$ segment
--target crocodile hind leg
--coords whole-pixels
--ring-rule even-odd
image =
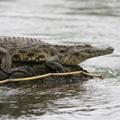
[[[22,66],[16,67],[11,69],[11,73],[10,78],[16,78],[29,77],[34,76],[37,74],[33,71],[35,70],[31,67],[26,65],[27,66]]]
[[[7,73],[10,73],[10,71],[12,64],[12,60],[10,55],[8,51],[4,48],[0,47],[0,62],[1,66],[0,64],[1,71],[2,70]]]

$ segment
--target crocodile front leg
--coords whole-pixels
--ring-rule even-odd
[[[59,62],[59,59],[60,55],[59,54],[51,57],[47,60],[46,59],[46,63],[47,67],[48,67],[52,70],[54,71],[52,72],[65,72],[66,70],[64,66]]]
[[[65,72],[66,70],[65,69],[60,63],[52,61],[46,61],[46,63],[47,67],[48,67],[54,72]]]
[[[12,61],[11,56],[8,51],[4,48],[0,47],[0,65],[1,63],[0,67],[4,72],[9,73],[10,73],[10,70],[12,65]]]

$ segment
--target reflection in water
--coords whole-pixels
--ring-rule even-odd
[[[65,85],[60,87],[48,89],[41,88],[41,86],[37,85],[24,85],[20,88],[14,89],[14,88],[12,89],[1,87],[1,89],[5,89],[4,90],[0,92],[4,93],[2,92],[4,91],[5,95],[2,95],[0,101],[3,101],[1,105],[1,115],[3,115],[3,116],[8,114],[11,116],[16,118],[22,115],[28,115],[28,116],[33,114],[37,116],[38,115],[42,115],[48,113],[54,112],[60,107],[61,109],[63,105],[64,108],[64,101],[61,101],[60,105],[56,106],[55,103],[55,101],[66,98],[65,99],[69,98],[70,100],[70,97],[74,97],[78,95],[82,96],[83,93],[84,95],[85,89],[82,85],[77,84]],[[74,106],[69,104],[65,107],[72,107]]]
[[[70,44],[74,42],[77,44],[83,42],[91,43],[108,44],[115,48],[115,51],[113,55],[106,56],[93,59],[87,61],[82,64],[83,67],[90,71],[104,75],[105,79],[101,81],[99,80],[92,80],[85,82],[82,84],[80,83],[68,85],[64,85],[59,87],[48,88],[44,88],[38,85],[23,85],[18,87],[14,86],[9,87],[1,86],[0,89],[0,119],[27,119],[32,118],[57,120],[60,119],[69,119],[74,120],[78,119],[89,120],[99,120],[103,119],[107,120],[120,119],[120,96],[119,98],[120,90],[119,88],[120,84],[119,80],[120,78],[120,69],[119,65],[120,57],[119,58],[120,50],[120,33],[119,35],[120,27],[119,28],[120,21],[120,0],[54,0],[56,1],[48,0],[7,0],[0,0],[0,35],[23,36],[37,36],[46,41],[52,43],[59,43]]]

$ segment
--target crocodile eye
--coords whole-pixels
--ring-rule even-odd
[[[62,49],[61,48],[60,53],[64,53],[65,51],[66,50]]]
[[[87,44],[84,46],[89,47],[93,47],[91,45]]]

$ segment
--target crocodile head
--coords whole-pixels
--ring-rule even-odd
[[[90,58],[96,57],[99,56],[106,55],[112,53],[114,49],[111,47],[106,47],[102,46],[100,49],[100,47],[90,46],[92,45],[88,45],[84,44],[86,45],[71,46],[67,52],[63,52],[65,53],[59,55],[58,60],[61,64],[66,65],[75,65],[79,64],[84,61]]]

